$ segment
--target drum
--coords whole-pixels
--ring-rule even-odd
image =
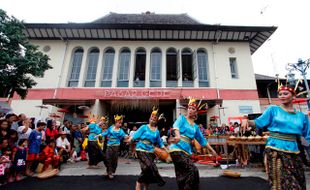
[[[166,162],[169,158],[170,156],[168,152],[164,149],[156,147],[154,147],[154,152],[157,157],[161,160]]]
[[[193,142],[195,148],[198,153],[202,153],[202,147],[196,139],[194,139]]]

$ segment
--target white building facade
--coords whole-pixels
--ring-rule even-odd
[[[89,106],[92,113],[100,115],[112,115],[116,113],[128,114],[127,121],[147,121],[151,106],[155,105],[170,118],[171,123],[182,110],[181,107],[185,105],[188,97],[194,97],[208,104],[209,109],[206,115],[202,117],[202,123],[208,123],[209,119],[215,116],[219,119],[219,123],[227,123],[229,117],[240,116],[249,113],[261,112],[260,108],[251,56],[272,34],[277,27],[222,26],[201,24],[185,14],[175,15],[159,15],[151,13],[139,14],[118,14],[112,13],[91,23],[49,24],[26,24],[26,33],[33,44],[38,45],[41,51],[50,57],[50,64],[53,68],[45,72],[44,78],[36,78],[37,86],[29,91],[25,100],[21,100],[18,96],[14,96],[11,105],[15,113],[26,113],[32,116],[40,114],[47,115],[62,107],[69,110],[68,116],[76,112],[80,115],[86,114],[78,110],[78,106]],[[36,105],[51,105],[51,109],[43,110],[36,108]]]

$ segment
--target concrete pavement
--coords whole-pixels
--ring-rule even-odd
[[[82,161],[80,162],[64,164],[61,169],[60,173],[57,175],[64,176],[73,176],[94,175],[104,175],[106,172],[106,167],[101,162],[98,169],[87,169],[87,161]],[[118,164],[117,170],[115,175],[139,175],[141,170],[138,161],[131,159],[124,159],[120,158]],[[239,167],[230,167],[229,169],[236,171],[241,173],[241,176],[245,177],[250,176],[255,177],[259,177],[264,179],[268,179],[267,178],[266,174],[262,171],[262,167],[252,167],[251,166],[243,168]],[[199,168],[199,173],[201,177],[216,177],[221,175],[223,171],[221,168],[214,168],[213,166],[197,164],[198,170]],[[160,174],[164,177],[175,177],[174,166],[172,163],[170,164],[158,162],[157,165]],[[310,190],[310,172],[309,168],[305,168],[306,172],[305,173],[307,182],[307,186]]]

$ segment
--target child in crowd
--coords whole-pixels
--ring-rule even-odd
[[[54,139],[51,139],[46,142],[47,145],[40,154],[40,162],[43,162],[44,164],[44,170],[48,170],[58,168],[60,167],[60,156],[58,156],[55,152],[56,143]]]
[[[27,167],[26,171],[27,175],[32,176],[33,174],[34,173],[30,170],[34,168],[34,164],[38,162],[39,160],[40,147],[42,142],[42,135],[41,131],[45,129],[46,123],[44,122],[38,122],[37,124],[37,128],[30,133],[29,138],[29,153],[27,159]]]
[[[25,173],[26,169],[26,165],[27,149],[28,142],[27,139],[20,139],[18,143],[18,146],[14,148],[12,158],[13,164],[12,168],[13,172],[13,178],[14,176],[16,181],[20,181],[22,179],[22,175]]]
[[[1,181],[0,183],[5,183],[7,180],[8,178],[8,182],[13,182],[13,178],[12,180],[11,175],[10,169],[11,163],[11,149],[8,147],[1,149],[0,164],[0,175]]]

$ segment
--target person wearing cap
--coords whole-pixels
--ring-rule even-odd
[[[293,101],[296,95],[294,87],[280,85],[278,88],[278,97],[280,101],[280,105],[278,106],[272,105],[267,108],[262,115],[254,120],[249,120],[248,122],[249,126],[256,126],[256,128],[264,128],[266,125],[270,134],[266,142],[265,151],[265,163],[266,171],[270,185],[272,189],[301,190],[306,190],[306,184],[302,160],[300,156],[300,150],[298,149],[297,140],[298,136],[303,136],[310,143],[310,129],[307,115],[293,108]]]
[[[33,173],[31,170],[33,164],[39,160],[40,147],[42,142],[42,132],[44,129],[46,125],[46,123],[44,122],[39,122],[37,123],[37,127],[34,131],[33,129],[30,134],[28,139],[29,149],[27,159],[27,166],[26,173],[31,176]]]
[[[70,159],[69,161],[69,159],[72,153],[71,149],[71,145],[66,136],[67,136],[67,133],[65,131],[61,131],[59,132],[60,138],[59,136],[56,140],[56,146],[58,153],[59,156],[60,154],[60,161],[64,163],[66,163],[67,161],[74,162]]]
[[[153,160],[156,158],[154,146],[157,145],[161,148],[165,148],[164,144],[160,136],[160,133],[157,127],[158,117],[158,109],[153,108],[153,110],[149,119],[149,123],[141,126],[133,135],[134,136],[129,137],[128,141],[138,141],[136,145],[136,154],[140,164],[141,170],[142,170],[138,179],[136,182],[136,190],[141,190],[142,183],[144,186],[144,190],[148,190],[149,184],[157,182],[158,186],[162,186],[166,183],[159,173],[156,165]]]
[[[113,174],[115,173],[117,167],[118,161],[118,156],[121,140],[128,137],[127,135],[121,127],[122,127],[123,120],[123,116],[121,115],[115,115],[114,118],[115,123],[102,133],[99,135],[101,136],[108,139],[107,144],[106,152],[105,156],[106,156],[105,161],[107,172],[107,176],[110,180],[114,178]]]
[[[169,148],[169,152],[173,162],[175,169],[177,183],[180,190],[186,189],[187,190],[195,190],[199,189],[199,173],[198,169],[195,165],[191,158],[192,152],[192,140],[196,139],[201,146],[209,149],[214,156],[218,155],[208,143],[206,139],[201,132],[198,125],[195,122],[198,116],[199,105],[197,105],[195,99],[190,99],[188,105],[186,117],[182,114],[180,115],[173,125],[175,136],[170,139],[171,144]]]

